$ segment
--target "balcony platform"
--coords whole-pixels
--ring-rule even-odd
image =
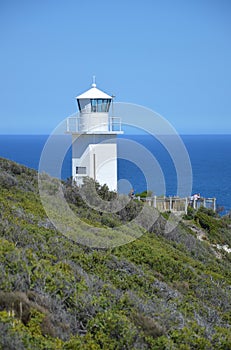
[[[82,118],[78,116],[79,117],[74,116],[76,117],[68,117],[66,121],[66,133],[69,134],[77,134],[75,135],[82,134],[91,134],[89,135],[96,134],[106,135],[110,134],[114,135],[119,134],[123,134],[123,132],[121,128],[121,118],[119,117],[109,117],[109,118],[107,123],[101,123],[98,125],[94,125],[94,128],[87,127],[85,122],[83,129],[82,120]]]

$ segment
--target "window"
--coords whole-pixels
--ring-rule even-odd
[[[99,99],[97,101],[97,110],[98,112],[102,112],[102,101],[103,100]]]
[[[110,103],[110,99],[91,99],[91,112],[102,112],[104,113],[109,111]]]
[[[76,174],[81,175],[86,175],[86,167],[76,167]]]
[[[97,112],[97,100],[93,99],[91,99],[91,112]]]
[[[108,99],[106,101],[107,104],[106,108],[106,112],[109,112],[110,105],[111,101],[112,100]]]
[[[104,112],[109,112],[110,104],[111,101],[108,99],[104,99],[103,102],[103,106]]]

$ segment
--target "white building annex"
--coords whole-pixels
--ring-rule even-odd
[[[87,91],[76,97],[79,111],[79,115],[67,118],[67,132],[72,134],[72,176],[78,185],[82,185],[84,176],[88,176],[99,182],[102,185],[107,184],[110,190],[117,190],[117,144],[116,140],[117,134],[122,134],[121,127],[121,119],[110,115],[110,111],[113,101],[113,97],[105,93],[97,88],[94,81],[92,87]]]

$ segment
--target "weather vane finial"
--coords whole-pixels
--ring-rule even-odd
[[[92,79],[93,83],[92,81],[92,87],[94,87],[95,89],[96,85],[96,79],[95,75],[93,75]]]

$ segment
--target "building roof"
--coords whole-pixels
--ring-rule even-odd
[[[112,99],[112,96],[109,95],[105,93],[97,88],[95,83],[93,83],[91,88],[85,92],[75,98],[78,99]]]

